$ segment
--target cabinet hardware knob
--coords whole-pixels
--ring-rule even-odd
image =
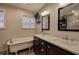
[[[41,51],[44,51],[44,49],[41,49]]]
[[[48,48],[50,48],[49,45]]]
[[[45,43],[40,43],[43,45]]]

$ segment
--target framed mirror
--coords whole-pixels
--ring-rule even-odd
[[[42,31],[47,30],[51,29],[50,28],[50,15],[48,14],[49,15],[42,16]]]
[[[79,31],[79,4],[77,3],[73,3],[75,4],[70,4],[64,7],[58,9],[58,30],[63,31]]]

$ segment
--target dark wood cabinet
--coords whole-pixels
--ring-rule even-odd
[[[46,48],[40,47],[39,55],[46,55]]]
[[[73,53],[67,51],[61,48],[49,43],[47,43],[47,55],[73,55]]]
[[[33,42],[34,52],[35,54],[39,55],[39,46],[40,48],[39,43],[39,38],[35,37],[34,38]]]
[[[34,37],[33,43],[34,49],[34,53],[38,55],[45,55],[46,53],[46,42],[37,37]]]
[[[46,41],[40,39],[39,42],[40,48],[39,52],[41,53],[38,54],[42,55],[45,55],[46,53]]]
[[[46,46],[46,41],[40,39],[39,41],[40,47],[41,47],[45,48]]]
[[[52,46],[52,44],[47,43],[47,55],[54,55],[58,54],[58,52],[56,48],[57,47]]]
[[[34,49],[34,53],[38,55],[74,55],[74,54],[59,47],[55,45],[45,41],[39,38],[34,36],[34,42],[33,40]]]

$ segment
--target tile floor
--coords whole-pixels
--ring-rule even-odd
[[[25,49],[21,51],[20,52],[19,50],[17,55],[35,55],[32,48],[31,48],[30,52],[29,49]],[[5,52],[0,52],[0,55],[7,55]],[[9,53],[8,55],[15,55],[15,53]]]

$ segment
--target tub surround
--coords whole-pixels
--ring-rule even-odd
[[[78,49],[79,45],[79,42],[77,41],[73,41],[64,39],[61,37],[49,35],[41,34],[37,34],[33,35],[39,38],[42,39],[43,39],[43,40],[48,42],[61,48],[70,52],[74,54],[79,54],[79,47]]]

